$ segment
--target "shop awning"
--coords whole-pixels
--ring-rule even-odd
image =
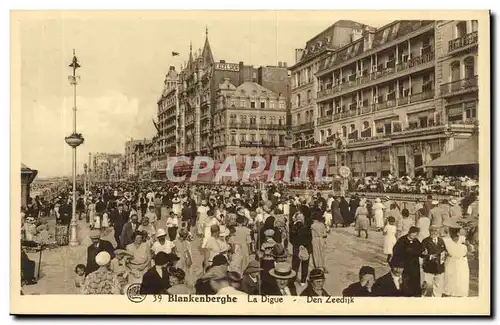
[[[470,137],[467,141],[457,148],[453,150],[448,153],[443,155],[427,164],[427,167],[443,167],[450,166],[471,165],[478,164],[479,162],[478,139],[478,135],[476,134]]]

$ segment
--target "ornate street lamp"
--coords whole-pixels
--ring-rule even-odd
[[[84,141],[82,134],[76,132],[76,112],[77,108],[76,103],[76,87],[80,78],[80,77],[76,75],[76,69],[80,68],[77,57],[76,58],[75,50],[73,50],[73,59],[70,65],[68,66],[72,68],[72,74],[68,77],[70,84],[74,87],[73,124],[73,132],[67,137],[65,137],[65,141],[68,145],[72,147],[73,151],[73,157],[72,161],[73,165],[72,172],[73,189],[72,194],[72,216],[70,226],[69,246],[79,246],[77,231],[76,200],[76,184],[77,162],[77,147],[81,145]]]

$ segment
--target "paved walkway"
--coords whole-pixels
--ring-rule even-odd
[[[341,295],[343,289],[352,283],[358,281],[358,272],[361,266],[369,265],[375,268],[377,278],[389,271],[386,261],[386,257],[383,253],[383,237],[381,233],[369,232],[369,239],[357,238],[353,227],[348,228],[333,228],[327,239],[326,256],[326,264],[329,272],[326,276],[325,290],[332,295]],[[83,222],[79,227],[79,236],[81,245],[76,247],[61,247],[43,252],[41,267],[41,277],[36,285],[26,286],[23,289],[26,294],[75,294],[77,291],[74,284],[74,268],[78,263],[86,264],[86,250],[91,242],[88,236],[88,228]],[[191,283],[201,274],[203,257],[198,238],[192,242],[193,260],[193,266],[191,271],[186,280]],[[478,271],[477,260],[470,262],[470,296],[478,296]],[[115,244],[112,230],[103,238]],[[30,259],[38,262],[38,254],[29,252]]]

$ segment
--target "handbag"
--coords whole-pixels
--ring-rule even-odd
[[[309,253],[307,249],[302,245],[299,248],[299,252],[298,256],[301,261],[305,261],[309,259]]]

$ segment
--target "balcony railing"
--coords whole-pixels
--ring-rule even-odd
[[[313,128],[314,126],[314,122],[307,122],[309,123],[305,123],[298,125],[292,127],[292,130],[296,131],[299,130],[308,130]]]
[[[239,122],[241,123],[229,123],[229,128],[240,129],[251,129],[272,130],[286,130],[288,126],[281,124],[283,125],[277,124],[255,124],[243,123]]]
[[[470,33],[455,39],[451,40],[448,45],[449,47],[448,51],[451,53],[455,53],[470,46],[475,45],[478,43],[478,32],[476,31],[471,33]]]
[[[392,108],[405,105],[411,104],[430,99],[434,98],[434,90],[414,94],[408,97],[402,97],[392,100],[376,103],[365,105],[356,109],[336,113],[331,116],[324,116],[318,118],[318,124],[325,124],[332,121],[337,121],[360,115],[369,114],[374,112]]]
[[[477,74],[476,76],[469,78],[459,80],[448,83],[441,85],[441,92],[442,96],[446,97],[473,91],[477,91],[478,87],[477,78]]]
[[[330,88],[323,89],[317,93],[317,98],[322,99],[333,94],[344,92],[356,88],[360,86],[366,86],[368,87],[371,83],[375,84],[375,81],[383,77],[392,75],[433,61],[435,57],[434,53],[431,48],[430,52],[424,54],[420,56],[415,57],[405,62],[399,63],[394,67],[390,67],[359,77],[353,81],[344,82],[344,83],[336,85]]]

